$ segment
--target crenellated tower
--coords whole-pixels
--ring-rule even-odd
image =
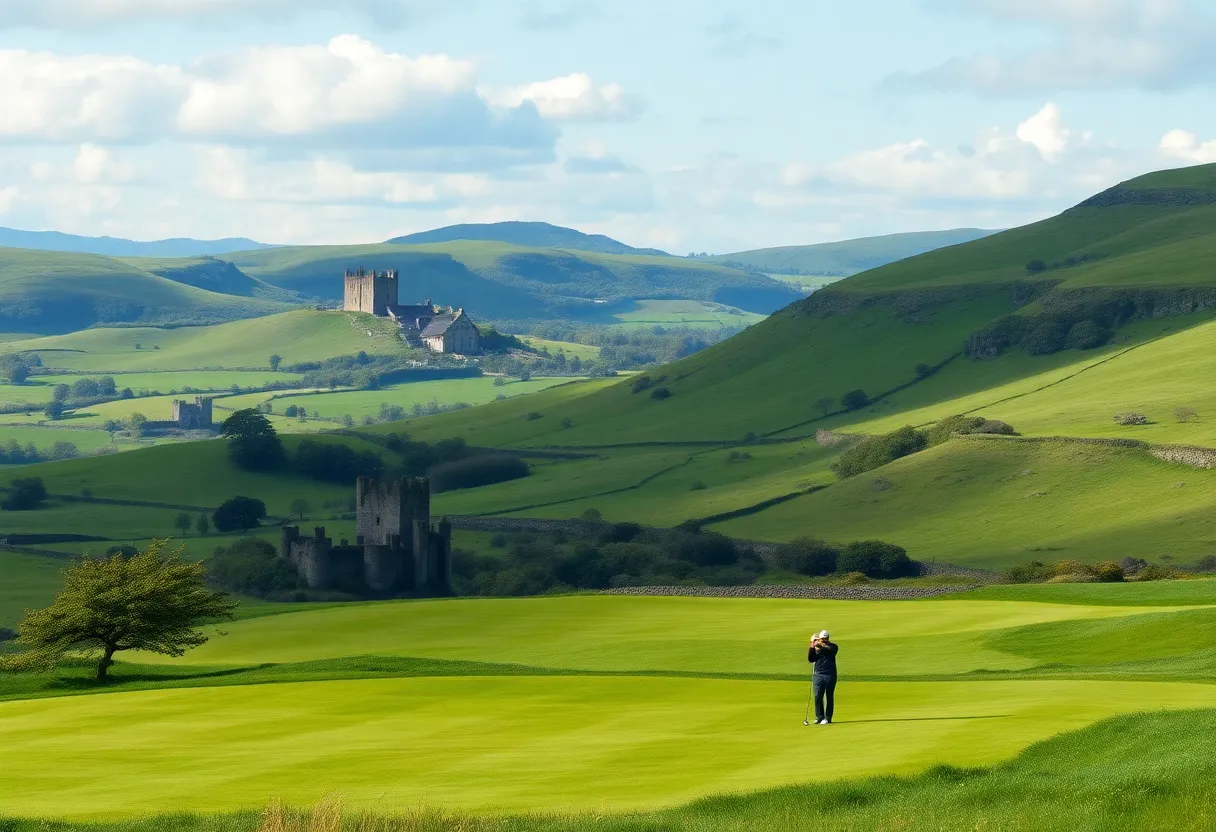
[[[344,298],[344,310],[349,311],[362,312],[383,317],[388,315],[390,309],[397,307],[399,294],[398,271],[394,269],[378,272],[374,269],[366,270],[361,267],[356,269],[347,269],[345,273]]]

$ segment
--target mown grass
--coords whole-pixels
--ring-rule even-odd
[[[326,799],[316,810],[283,810],[281,803],[263,810],[223,815],[179,815],[121,822],[3,821],[5,832],[296,832],[551,832],[576,828],[602,832],[739,832],[768,829],[844,832],[897,829],[912,832],[971,829],[999,832],[1137,832],[1144,829],[1170,829],[1203,832],[1216,824],[1209,793],[1216,784],[1216,769],[1206,741],[1216,726],[1216,711],[1200,710],[1119,717],[1033,745],[1008,761],[984,769],[938,766],[918,775],[816,783],[815,771],[806,772],[805,784],[743,795],[707,797],[672,809],[632,814],[594,812],[578,815],[538,814],[497,817],[472,816],[423,806],[397,815],[344,810],[340,794]]]
[[[694,301],[676,300],[639,300],[633,302],[628,310],[613,313],[612,318],[621,328],[632,329],[657,326],[691,328],[712,328],[748,326],[763,320],[766,316],[718,304]]]

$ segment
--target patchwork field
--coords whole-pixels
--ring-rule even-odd
[[[299,806],[339,791],[350,807],[402,812],[421,804],[482,813],[640,810],[675,805],[704,795],[882,774],[916,774],[933,765],[992,766],[1036,742],[1123,712],[1216,707],[1216,688],[1206,681],[1216,655],[1215,582],[1206,582],[1185,604],[1160,606],[1139,587],[1101,587],[1098,592],[1139,594],[1135,604],[982,600],[963,597],[923,602],[833,602],[572,596],[555,598],[365,604],[255,617],[225,625],[208,644],[183,659],[117,667],[111,692],[87,695],[76,685],[1,677],[0,728],[0,783],[10,815],[113,818],[167,811],[215,812],[258,808],[275,796]],[[803,727],[806,632],[829,626],[842,644],[836,725]],[[1159,642],[1160,656],[1130,664],[1114,646],[1132,639]]]
[[[634,328],[657,326],[678,326],[686,328],[711,328],[748,326],[765,319],[762,315],[715,303],[681,300],[639,300],[631,302],[629,309],[612,313],[612,321],[623,327]]]

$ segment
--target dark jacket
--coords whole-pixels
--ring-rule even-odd
[[[837,675],[836,657],[839,648],[837,644],[829,642],[818,647],[811,646],[808,651],[808,660],[814,667],[813,675],[818,676],[833,677]]]

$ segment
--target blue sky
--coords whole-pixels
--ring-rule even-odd
[[[323,243],[367,242],[456,222],[542,219],[673,251],[726,251],[922,229],[1013,226],[1050,215],[1115,182],[1152,169],[1216,161],[1216,2],[1177,0],[867,0],[851,3],[687,0],[4,0],[0,14],[0,225],[139,238],[247,236],[272,242]]]

